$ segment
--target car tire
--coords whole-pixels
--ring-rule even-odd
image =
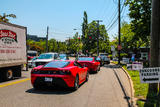
[[[98,67],[98,71],[100,71],[100,64]]]
[[[87,70],[86,78],[85,82],[87,82],[89,79],[89,72]]]
[[[100,66],[99,65],[95,71],[95,73],[98,73],[99,71]]]
[[[73,90],[77,90],[79,87],[79,76],[77,75],[75,79]]]

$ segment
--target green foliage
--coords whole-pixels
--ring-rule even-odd
[[[84,37],[86,33],[86,31],[88,28],[88,19],[86,11],[84,11],[84,14],[82,26],[82,40],[84,40]]]
[[[122,50],[121,52],[129,54],[127,53],[130,51],[134,52],[135,49],[139,49],[139,47],[146,47],[147,45],[147,43],[140,38],[138,39],[140,40],[136,40],[135,38],[135,34],[132,30],[132,24],[128,24],[127,22],[122,22],[121,33],[121,40]],[[116,47],[117,47],[118,42],[118,38],[115,38],[115,40],[111,42],[110,41],[110,45],[112,45]],[[122,55],[121,57],[123,57]],[[117,51],[117,48],[116,49]]]
[[[9,19],[7,19],[11,17],[12,18],[16,18],[16,15],[14,14],[7,14],[3,13],[3,15],[0,15],[0,22],[9,22]]]
[[[49,52],[53,52],[66,53],[67,51],[67,46],[65,42],[56,41],[55,39],[50,39],[48,42]],[[27,40],[27,44],[30,50],[35,50],[39,52],[39,53],[43,53],[46,52],[46,41],[39,40],[41,41],[37,42],[36,42],[32,40]]]
[[[86,30],[86,31],[84,39],[85,43],[83,45],[83,49],[85,50],[89,50],[87,51],[93,54],[97,52],[97,25],[96,21],[91,21],[93,22],[89,23],[87,27],[89,28],[87,29]],[[105,52],[109,53],[110,52],[109,39],[105,26],[106,25],[100,25],[99,28],[100,33],[99,38],[99,52]]]
[[[82,49],[84,54],[87,51],[93,54],[97,52],[97,25],[96,21],[92,21],[92,22],[88,24],[88,19],[86,11],[84,11],[84,14],[82,26],[82,44],[83,42]],[[106,53],[110,52],[109,39],[105,26],[106,25],[100,25],[99,28],[100,33],[99,38],[99,52],[108,52]]]
[[[70,39],[66,40],[68,53],[76,53],[82,50],[82,48],[83,44],[81,39],[78,34],[79,33],[76,33],[73,38],[68,38]]]
[[[148,90],[148,84],[144,84],[140,83],[140,80],[139,71],[137,71],[127,70],[126,66],[123,66],[128,72],[131,77],[131,79],[132,79],[135,91],[135,94],[134,94],[136,98],[146,98]]]
[[[145,42],[147,46],[149,43],[149,37],[147,36],[150,36],[151,15],[151,0],[127,0],[126,5],[129,5],[129,11],[130,11],[129,15],[131,19],[131,26],[132,32],[134,32],[133,40],[136,41]]]

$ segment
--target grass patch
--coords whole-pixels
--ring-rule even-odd
[[[146,98],[148,91],[149,84],[148,86],[148,84],[144,84],[140,83],[140,80],[139,71],[137,71],[127,70],[126,66],[124,64],[123,68],[128,71],[129,75],[130,75],[133,82],[135,92],[134,95],[136,98]]]

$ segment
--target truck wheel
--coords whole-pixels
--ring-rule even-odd
[[[13,79],[13,71],[10,69],[9,69],[5,71],[5,80],[9,80]]]

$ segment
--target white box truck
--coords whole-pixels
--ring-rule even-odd
[[[26,40],[27,28],[25,27],[13,24],[0,22],[0,80],[9,80],[15,77],[21,77],[22,65],[27,63],[27,61]]]

